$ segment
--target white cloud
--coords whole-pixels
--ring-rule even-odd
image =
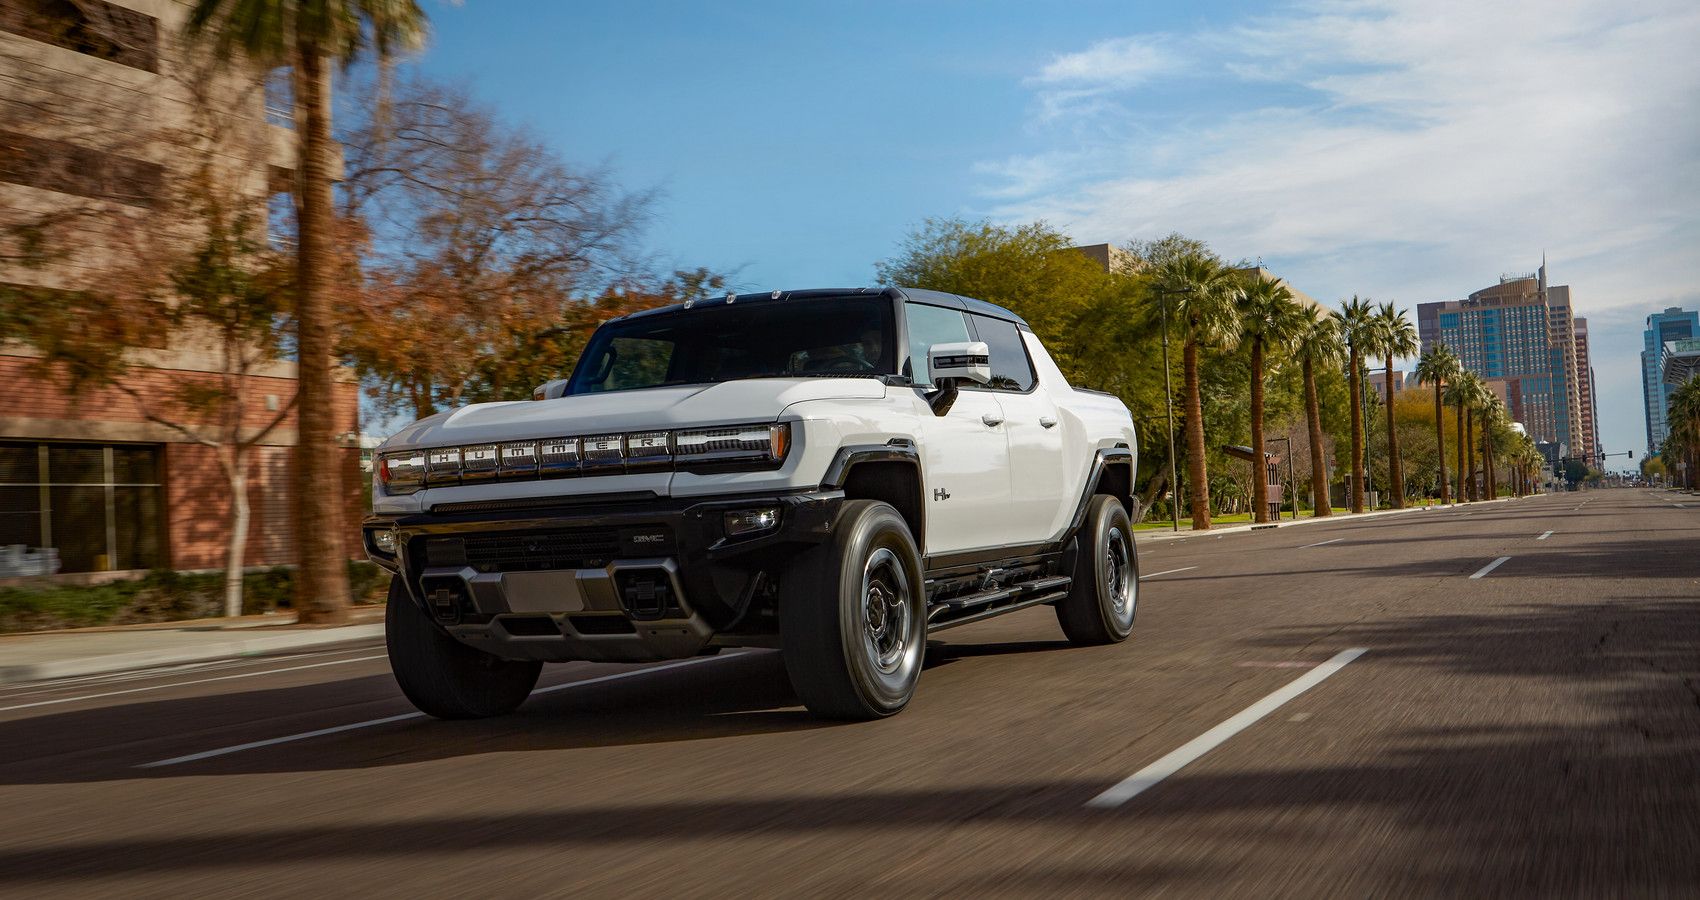
[[[1029,82],[1044,85],[1063,85],[1087,88],[1123,88],[1136,86],[1174,68],[1178,60],[1165,46],[1166,38],[1161,35],[1138,35],[1099,41],[1083,51],[1056,56]]]
[[[1229,256],[1259,256],[1319,299],[1363,292],[1407,303],[1463,296],[1509,269],[1531,269],[1542,251],[1550,252],[1554,279],[1572,284],[1582,313],[1609,325],[1602,341],[1596,324],[1596,370],[1632,365],[1640,334],[1629,323],[1667,305],[1699,301],[1700,232],[1700,7],[1687,0],[1521,0],[1330,0],[1289,5],[1239,25],[1184,34],[1130,35],[1056,57],[1026,82],[1036,99],[1034,135],[1057,137],[1030,155],[983,163],[986,212],[1006,220],[1048,219],[1082,239],[1119,241],[1177,230],[1206,239]],[[1161,93],[1180,83],[1213,101],[1195,110],[1172,109]]]

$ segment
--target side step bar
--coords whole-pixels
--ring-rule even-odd
[[[1072,581],[1070,576],[1049,576],[1010,586],[997,588],[941,601],[930,609],[928,614],[929,630],[934,631],[987,618],[1026,607],[1054,601],[1065,595]]]

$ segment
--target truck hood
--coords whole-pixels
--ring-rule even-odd
[[[789,405],[804,401],[840,399],[879,399],[885,396],[886,385],[873,378],[816,378],[749,379],[721,383],[578,395],[543,401],[515,401],[475,404],[424,418],[403,429],[383,443],[383,449],[464,445],[554,437],[767,422],[776,420]]]

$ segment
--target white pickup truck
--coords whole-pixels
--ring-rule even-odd
[[[733,295],[642,312],[606,322],[592,335],[571,377],[539,386],[533,400],[478,404],[419,420],[384,443],[376,460],[373,514],[362,524],[366,553],[393,574],[386,621],[389,657],[401,688],[418,709],[445,719],[509,713],[529,696],[544,662],[671,660],[736,647],[779,648],[795,692],[811,712],[830,718],[874,718],[901,711],[915,690],[929,633],[1037,605],[1052,604],[1067,638],[1078,643],[1121,642],[1132,628],[1139,583],[1130,519],[1136,440],[1128,409],[1113,396],[1071,387],[1026,323],[1004,308],[950,293],[892,288],[815,290]]]

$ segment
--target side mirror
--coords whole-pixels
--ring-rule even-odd
[[[934,384],[941,386],[946,379],[971,381],[983,385],[991,383],[991,374],[988,345],[984,342],[974,341],[933,344],[929,349],[928,356],[929,373]]]
[[[981,384],[990,384],[989,346],[983,342],[954,342],[931,345],[928,354],[929,373],[935,388],[925,399],[936,416],[945,416],[957,399],[959,382],[971,381]]]
[[[536,401],[556,399],[565,395],[568,384],[568,379],[555,379],[543,383],[535,388],[532,394],[532,399]]]

